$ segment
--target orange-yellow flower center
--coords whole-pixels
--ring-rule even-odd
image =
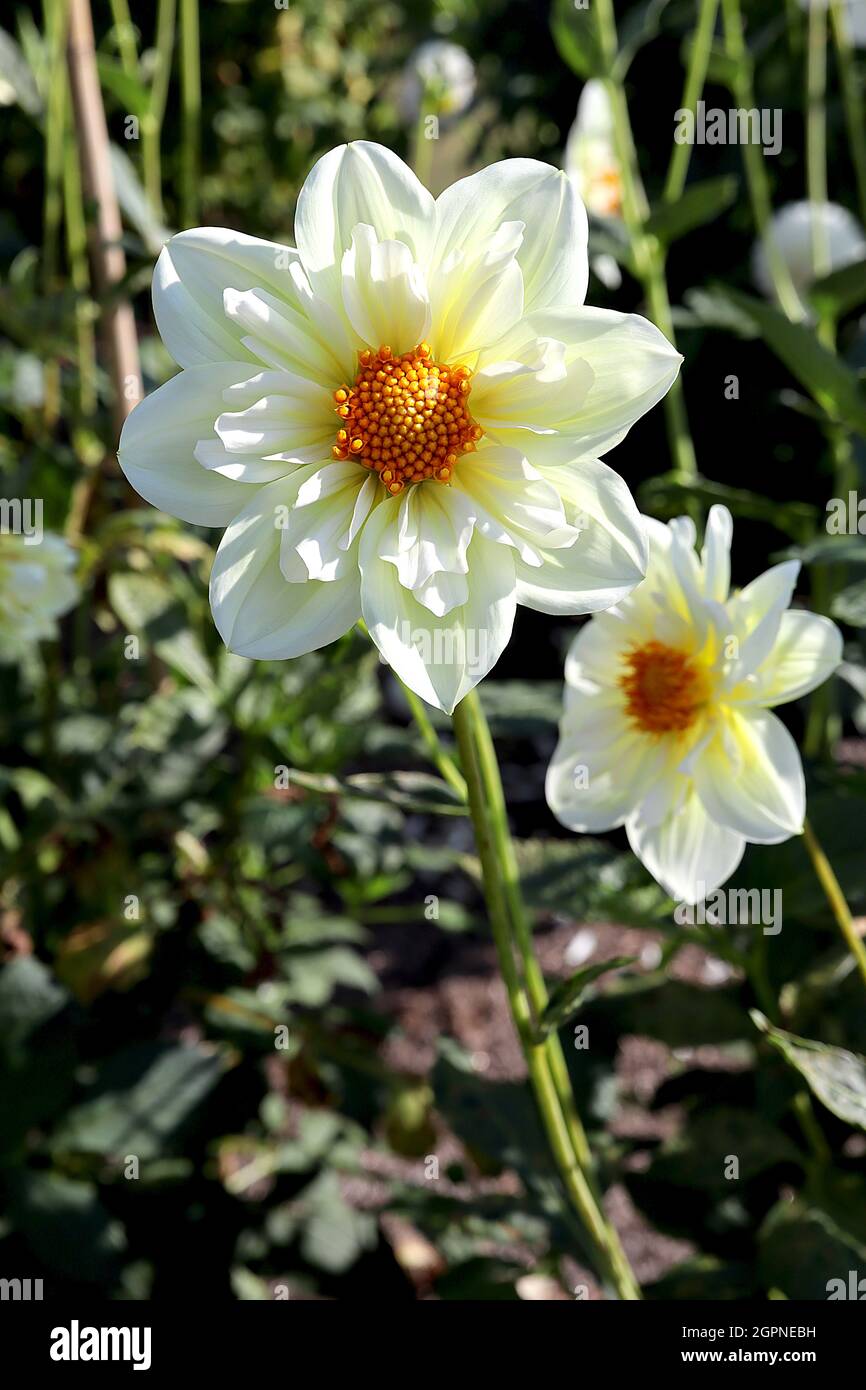
[[[651,641],[643,646],[632,648],[625,660],[625,671],[618,682],[626,695],[626,713],[642,731],[655,734],[684,731],[692,725],[707,702],[709,692],[706,677],[694,664],[688,653],[656,641]]]
[[[474,450],[483,433],[469,414],[467,399],[471,388],[469,370],[463,366],[449,367],[432,361],[430,347],[425,343],[395,358],[387,345],[375,352],[365,349],[359,355],[359,370],[353,386],[344,385],[333,395],[341,422],[332,452],[336,459],[356,458],[361,464],[377,473],[391,494],[399,494],[406,485],[428,479],[449,483],[460,454]]]

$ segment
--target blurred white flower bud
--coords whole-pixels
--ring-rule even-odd
[[[576,117],[568,137],[565,154],[565,167],[590,213],[602,217],[617,217],[621,216],[622,188],[619,163],[615,152],[613,112],[605,86],[599,79],[592,79],[584,85],[578,105]]]
[[[771,233],[796,289],[802,293],[824,273],[831,273],[866,257],[866,235],[856,218],[845,208],[836,204],[802,201],[783,206],[771,219]],[[768,297],[773,298],[773,285],[765,241],[757,241],[752,256],[752,271],[755,284]],[[816,269],[816,253],[819,253],[819,263],[823,262],[820,274]]]
[[[421,44],[411,55],[404,70],[400,100],[401,112],[407,121],[415,120],[428,103],[433,113],[444,116],[458,115],[468,108],[474,97],[476,86],[475,67],[469,55],[460,45],[444,40],[434,39]]]

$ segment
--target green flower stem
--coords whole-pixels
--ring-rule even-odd
[[[833,0],[831,14],[840,85],[856,182],[861,223],[866,224],[866,114],[854,52],[848,29],[846,12],[840,0]]]
[[[807,819],[804,823],[803,839],[814,869],[844,940],[854,958],[863,981],[866,985],[866,947],[857,932],[844,894],[833,869]]]
[[[468,789],[464,778],[451,757],[445,750],[420,697],[401,681],[400,684],[425,747],[428,757],[448,784],[465,803],[468,799]]]
[[[589,1148],[569,1092],[569,1107],[563,1107],[553,1045],[537,1035],[530,990],[540,1002],[537,983],[524,985],[516,966],[512,933],[519,934],[524,970],[528,964],[522,929],[512,914],[519,891],[515,855],[508,828],[499,770],[478,696],[473,691],[454,710],[453,725],[463,768],[493,936],[513,1018],[546,1134],[569,1199],[594,1245],[603,1270],[622,1299],[632,1301],[640,1298],[640,1291],[615,1232],[605,1216],[588,1173],[589,1165],[578,1158],[577,1148],[588,1158]],[[528,975],[534,979],[538,968],[533,958]],[[575,1123],[579,1134],[575,1144]]]
[[[812,204],[825,203],[828,197],[826,153],[827,17],[826,10],[813,2],[808,10],[806,173],[808,198]],[[816,279],[828,273],[830,267],[828,238],[826,229],[815,216],[812,225],[812,261]]]
[[[418,179],[425,187],[429,187],[433,158],[433,140],[428,137],[426,124],[429,117],[438,115],[438,106],[429,91],[425,86],[413,134],[411,165]]]
[[[110,0],[111,9],[121,64],[125,75],[137,79],[138,75],[138,58],[135,31],[131,17],[128,0]]]
[[[161,160],[161,134],[167,99],[171,68],[175,26],[176,0],[159,0],[157,12],[157,24],[155,50],[156,58],[148,108],[141,119],[141,133],[145,188],[152,207],[158,218],[163,216]]]
[[[697,104],[703,90],[708,68],[719,0],[700,0],[698,22],[693,37],[680,109],[696,112]],[[691,153],[691,145],[674,143],[663,194],[664,202],[676,202],[684,192]]]
[[[772,203],[763,154],[759,146],[748,142],[742,146],[748,192],[758,233],[766,251],[769,271],[780,306],[790,320],[799,321],[805,318],[806,312],[778,246],[771,227]],[[752,109],[756,106],[751,61],[745,42],[740,0],[722,0],[726,54],[732,60],[734,72],[733,95],[739,108]]]
[[[615,71],[617,54],[617,35],[612,0],[596,0],[595,11],[601,45],[609,75],[604,79],[613,112],[614,139],[622,182],[624,220],[629,234],[637,276],[643,287],[652,319],[672,344],[676,345],[666,278],[664,248],[657,238],[647,234],[645,228],[650,206],[642,183],[626,98],[620,82],[611,75]],[[689,427],[681,379],[677,377],[664,399],[665,418],[671,452],[676,474],[683,483],[695,482],[698,474],[695,452]]]
[[[181,225],[184,229],[198,224],[201,108],[201,89],[198,0],[180,0],[180,87],[182,120],[181,141],[181,186],[180,209]]]

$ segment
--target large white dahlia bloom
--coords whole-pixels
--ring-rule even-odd
[[[646,579],[632,595],[585,625],[575,638],[566,663],[566,698],[558,745],[548,771],[546,795],[555,816],[572,830],[601,831],[624,825],[633,851],[670,895],[693,904],[726,880],[738,866],[747,842],[775,844],[803,831],[805,792],[801,760],[794,740],[770,708],[810,692],[834,671],[842,656],[841,634],[829,619],[789,606],[800,562],[781,562],[739,591],[730,592],[731,515],[720,505],[710,510],[704,545],[698,558],[693,523],[683,516],[665,526],[648,518],[651,556]]]
[[[75,552],[62,537],[44,532],[37,541],[14,534],[0,534],[0,663],[15,662],[42,640],[54,638],[57,632],[57,619],[75,604],[79,595],[78,585],[72,572],[76,562]]]
[[[227,527],[214,563],[210,593],[215,622],[228,648],[253,658],[286,659],[322,647],[363,618],[383,657],[419,696],[448,712],[491,669],[509,639],[517,601],[552,614],[596,611],[620,600],[645,573],[646,537],[628,488],[599,458],[664,394],[678,372],[680,357],[660,333],[640,317],[584,307],[587,227],[584,210],[566,175],[534,160],[507,160],[460,181],[434,200],[408,167],[384,147],[362,142],[336,148],[318,161],[300,192],[295,221],[296,251],[219,228],[184,231],[166,245],[155,269],[153,296],[157,324],[167,348],[184,370],[134,409],[120,438],[119,461],[132,484],[149,502],[189,522]]]

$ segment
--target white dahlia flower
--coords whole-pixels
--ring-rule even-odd
[[[12,534],[0,534],[0,662],[9,663],[17,660],[41,640],[53,638],[57,631],[57,619],[74,605],[80,593],[72,572],[76,562],[75,552],[61,537],[50,533],[43,533],[37,544],[28,538]]]
[[[534,160],[506,160],[456,183],[435,200],[393,153],[373,143],[354,143],[320,158],[300,192],[295,221],[296,251],[221,228],[184,231],[169,242],[157,262],[153,290],[156,321],[167,348],[184,370],[135,408],[124,427],[118,457],[128,478],[145,500],[189,522],[226,528],[212,571],[210,604],[227,647],[247,657],[282,660],[322,647],[345,633],[362,616],[384,659],[419,696],[448,712],[492,667],[509,639],[517,602],[554,614],[596,611],[624,597],[645,572],[647,538],[625,483],[598,459],[668,390],[682,360],[659,331],[641,317],[583,307],[587,278],[585,212],[566,175]]]
[[[837,204],[801,201],[783,206],[771,217],[770,232],[797,291],[803,294],[819,277],[816,267],[816,252],[822,253],[825,263],[822,274],[839,270],[866,257],[866,234],[857,219],[845,208]],[[755,242],[752,258],[752,271],[755,284],[767,298],[775,297],[767,250],[763,240]]]
[[[400,95],[401,110],[406,120],[415,120],[429,102],[433,111],[443,116],[456,116],[466,110],[472,102],[476,87],[475,67],[468,53],[459,45],[448,40],[432,39],[423,43],[410,55],[404,70]]]
[[[701,557],[696,556],[694,523],[682,516],[666,526],[649,519],[650,559],[646,579],[628,598],[584,626],[574,640],[566,664],[566,697],[558,745],[547,774],[546,797],[556,817],[572,830],[597,832],[625,825],[631,848],[670,895],[693,904],[726,880],[738,866],[747,842],[774,844],[802,832],[805,809],[804,777],[797,745],[770,708],[810,692],[833,672],[841,658],[841,635],[831,620],[799,609],[788,610],[799,569],[798,561],[780,563],[739,591],[729,591],[732,518],[725,507],[710,510]]]

